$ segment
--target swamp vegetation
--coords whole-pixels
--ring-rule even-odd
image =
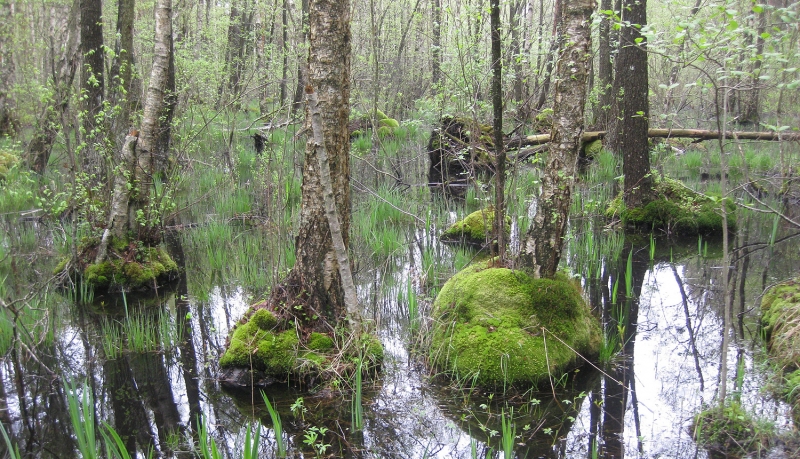
[[[183,2],[83,1],[38,3],[0,0],[0,361],[0,452],[11,457],[350,457],[357,458],[794,457],[800,455],[798,330],[800,243],[798,2],[624,2],[618,11],[608,2],[446,1]]]

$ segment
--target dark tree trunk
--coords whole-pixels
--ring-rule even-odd
[[[84,169],[87,173],[96,174],[97,180],[102,182],[104,178],[104,162],[94,146],[97,137],[104,135],[94,130],[99,127],[95,118],[102,110],[104,97],[104,61],[102,11],[102,0],[80,0],[80,39],[83,62],[81,76],[81,87],[85,97],[83,104],[83,134],[81,138],[85,145],[83,160]]]
[[[640,26],[646,25],[646,0],[626,0],[623,10],[623,23],[632,25],[621,28],[620,34],[620,49],[615,61],[615,75],[613,93],[616,98],[607,136],[609,149],[623,158],[624,188],[624,202],[628,208],[639,207],[650,199],[652,182],[650,167],[648,137],[649,115],[648,86],[648,73],[646,39],[640,34]]]
[[[280,83],[280,94],[279,102],[282,107],[286,99],[287,93],[288,55],[289,57],[288,34],[288,9],[290,5],[288,0],[284,0],[281,11],[281,28],[282,32],[281,37],[281,45],[280,47],[282,55],[282,77]]]
[[[602,12],[611,10],[612,6],[611,0],[601,0],[600,9],[601,11],[600,16],[601,20],[599,25],[598,62],[597,82],[598,96],[597,101],[593,109],[593,116],[594,120],[593,127],[597,130],[604,130],[608,128],[608,116],[614,101],[612,92],[613,82],[613,65],[611,55],[611,18]]]
[[[521,10],[524,4],[518,0],[513,2],[509,6],[509,23],[511,38],[509,58],[512,67],[514,71],[513,98],[518,107],[518,113],[521,119],[527,119],[527,110],[523,105],[525,101],[524,90],[524,81],[521,50],[520,38],[521,26],[520,24]]]
[[[318,96],[317,108],[321,117],[325,150],[329,159],[331,183],[345,248],[348,244],[351,210],[349,180],[350,173],[349,156],[349,113],[351,45],[350,18],[350,6],[348,0],[311,0],[309,4],[310,45],[308,73],[308,85]],[[323,204],[323,186],[314,139],[310,138],[307,144],[303,169],[302,198],[299,229],[295,244],[296,263],[283,283],[273,289],[269,303],[282,314],[296,317],[305,328],[329,331],[329,327],[342,321],[346,314],[343,288],[330,228]]]
[[[441,4],[441,0],[433,0],[432,9],[433,14],[432,19],[433,22],[432,27],[431,63],[432,74],[431,75],[431,82],[433,86],[435,86],[441,83],[441,23],[442,19]]]
[[[564,6],[560,0],[556,0],[554,7],[554,18],[552,40],[548,55],[548,59],[545,65],[544,76],[541,84],[537,89],[537,99],[534,107],[534,111],[541,111],[545,104],[550,90],[553,69],[558,56],[560,47],[563,40],[562,35],[562,28],[563,18],[562,11]]]
[[[537,209],[523,245],[521,259],[523,267],[531,267],[535,276],[542,277],[551,277],[556,273],[562,252],[571,202],[571,196],[583,129],[586,98],[586,86],[591,56],[591,40],[590,19],[593,8],[593,0],[567,1],[555,10],[562,12],[563,47],[560,52],[556,70],[553,113],[553,125],[547,163],[542,175],[542,190],[537,202]]]
[[[501,263],[505,260],[506,243],[505,226],[505,193],[504,195],[506,155],[503,136],[503,102],[502,79],[502,59],[501,50],[502,40],[501,33],[499,0],[491,0],[490,12],[491,32],[491,49],[492,85],[491,89],[493,109],[493,126],[496,155],[495,186],[495,209],[493,227],[493,233],[497,240],[498,256]]]

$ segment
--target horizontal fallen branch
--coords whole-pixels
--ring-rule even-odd
[[[721,136],[720,131],[693,129],[648,129],[648,137],[653,138],[689,138],[701,140],[708,140],[719,139]],[[795,141],[800,140],[800,133],[756,132],[732,131],[724,132],[725,138],[733,139],[748,140],[777,141],[782,140]],[[539,134],[515,138],[508,142],[507,148],[518,148],[535,145],[541,145],[550,142],[550,134]],[[601,139],[605,136],[606,131],[588,131],[583,133],[582,141],[586,143]]]

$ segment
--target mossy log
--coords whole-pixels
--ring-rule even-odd
[[[484,387],[527,386],[536,385],[547,380],[551,376],[555,378],[596,356],[601,342],[601,331],[599,323],[585,302],[577,285],[563,276],[552,279],[535,279],[523,271],[492,267],[490,261],[472,265],[453,276],[444,286],[434,302],[432,313],[434,322],[429,359],[434,366],[460,380],[472,381]]]
[[[648,129],[648,138],[690,138],[699,140],[715,140],[721,137],[720,131],[693,129],[654,129]],[[737,131],[724,131],[725,138],[731,139],[773,141],[795,141],[800,140],[800,133],[792,133]],[[548,143],[551,135],[547,133],[514,138],[508,141],[507,148],[517,148]],[[605,138],[606,131],[587,131],[582,134],[582,143],[588,143]]]

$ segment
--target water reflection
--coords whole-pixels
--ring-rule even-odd
[[[721,340],[722,292],[718,244],[703,240],[674,245],[658,239],[652,260],[650,246],[627,241],[596,226],[585,225],[596,240],[617,238],[585,268],[572,258],[569,264],[583,275],[587,296],[602,318],[607,336],[618,336],[619,353],[598,371],[587,366],[540,392],[492,394],[447,386],[432,376],[412,350],[410,295],[415,294],[422,312],[448,276],[473,256],[435,242],[434,231],[408,230],[407,252],[386,258],[360,256],[359,295],[385,346],[387,359],[381,378],[364,394],[365,427],[361,433],[352,432],[350,395],[326,398],[318,394],[277,387],[266,393],[278,406],[291,449],[296,457],[314,455],[306,437],[311,426],[330,429],[320,440],[332,445],[327,452],[335,457],[440,458],[500,457],[501,414],[514,410],[516,457],[591,457],[595,450],[602,457],[707,457],[691,439],[690,424],[699,407],[714,400],[717,391]],[[230,329],[253,300],[243,288],[219,280],[203,291],[191,278],[206,268],[186,264],[198,255],[186,256],[179,240],[172,241],[173,257],[186,268],[173,291],[160,291],[157,297],[107,296],[91,307],[76,306],[63,297],[50,297],[46,307],[56,319],[51,340],[9,350],[0,369],[0,419],[24,450],[38,456],[70,457],[77,449],[65,426],[70,426],[63,380],[87,380],[94,391],[98,418],[114,426],[129,452],[141,455],[152,449],[161,456],[175,456],[191,449],[191,434],[202,417],[227,457],[234,457],[241,451],[245,425],[253,419],[272,426],[258,393],[222,393],[216,381],[217,362]],[[735,295],[736,338],[728,367],[741,370],[742,378],[730,378],[734,394],[748,410],[785,428],[792,427],[785,406],[760,390],[765,381],[759,362],[754,306],[761,291],[799,266],[798,239],[787,229],[769,219],[745,218],[740,223],[732,254],[731,288]],[[173,343],[164,349],[130,350],[131,337],[122,325],[133,312],[155,328],[159,342]],[[120,355],[107,354],[108,321],[118,324]],[[262,457],[274,457],[275,432],[263,430]],[[582,234],[575,238],[579,244],[588,245]]]

